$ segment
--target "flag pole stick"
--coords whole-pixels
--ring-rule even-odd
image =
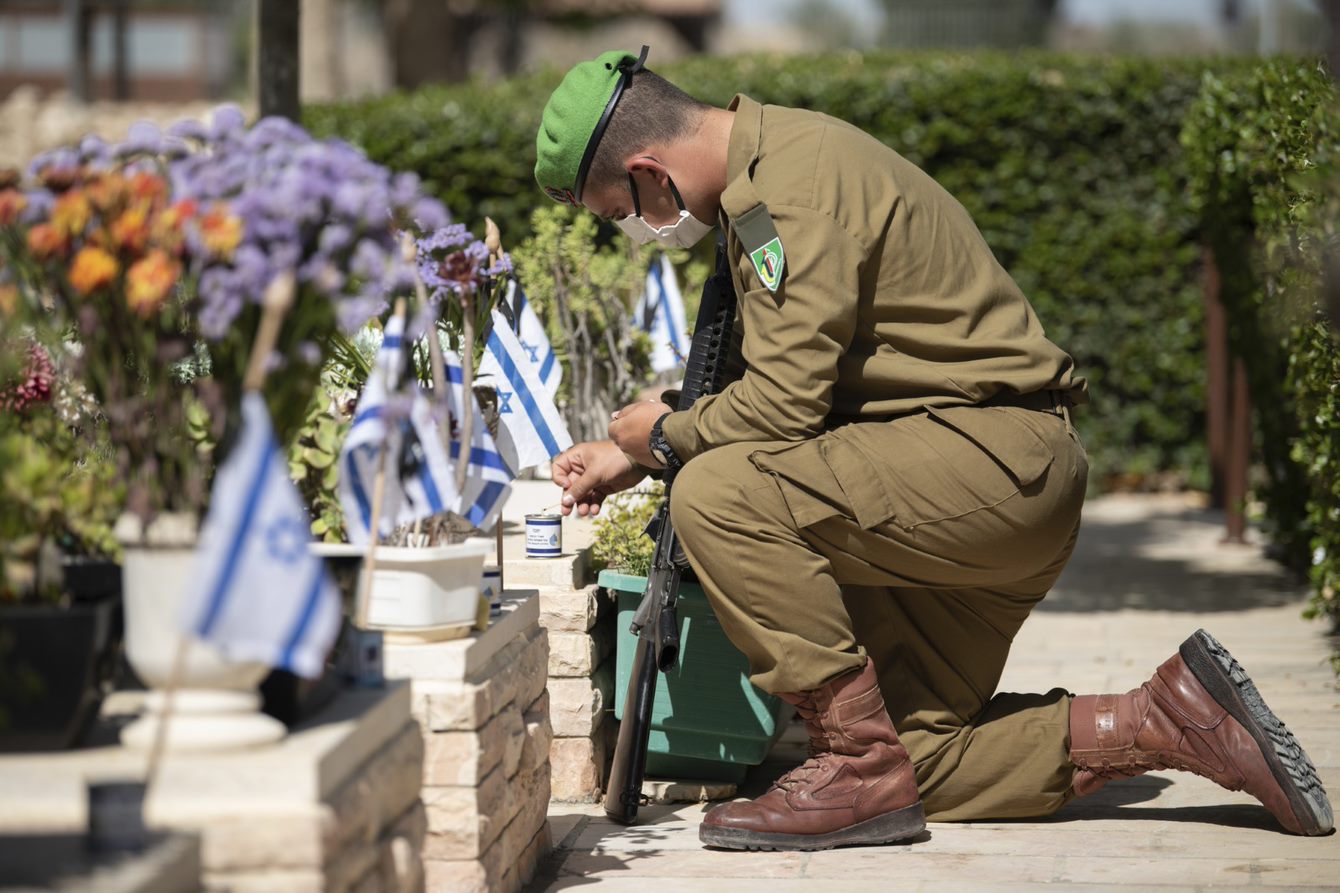
[[[372,583],[376,567],[376,553],[380,537],[379,530],[385,490],[387,458],[388,450],[384,441],[379,453],[378,467],[375,479],[369,530],[369,543],[364,566],[364,575],[356,604],[354,626],[359,629],[366,629]],[[395,302],[392,317],[404,317],[407,309],[407,300],[403,297],[398,297]]]
[[[444,407],[450,406],[444,359],[437,327],[438,320],[435,313],[428,334],[428,344],[433,387],[437,401]],[[417,267],[417,250],[412,234],[405,233],[402,240],[402,255],[405,263],[411,268],[414,281],[417,306],[421,308],[428,304],[427,290]],[[447,425],[438,425],[439,434],[449,459],[451,445],[450,426],[449,421]]]
[[[284,271],[271,281],[264,296],[262,317],[252,348],[243,382],[244,392],[261,391],[268,373],[268,360],[276,346],[285,316],[292,304],[295,287],[295,278],[292,271]],[[167,683],[164,690],[162,706],[147,760],[144,807],[147,808],[150,793],[159,782],[164,752],[167,747],[167,730],[177,691],[180,687],[191,643],[190,634],[183,632],[179,637]]]
[[[485,243],[489,250],[491,261],[495,263],[501,260],[503,254],[500,231],[495,222],[491,218],[485,217]],[[500,594],[505,591],[504,548],[504,522],[500,511],[495,527],[496,554],[499,578],[498,583]]]

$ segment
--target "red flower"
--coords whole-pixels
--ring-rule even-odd
[[[48,261],[65,255],[69,249],[69,241],[67,237],[53,226],[45,223],[32,227],[27,234],[27,244],[30,252],[38,261]]]
[[[27,197],[21,192],[12,188],[6,188],[0,191],[0,226],[8,226],[14,223],[27,205]]]

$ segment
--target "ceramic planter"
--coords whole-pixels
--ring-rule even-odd
[[[139,679],[153,690],[145,700],[146,715],[123,729],[121,742],[130,748],[145,749],[151,746],[181,638],[180,618],[195,566],[195,549],[186,547],[150,548],[128,547],[124,550],[123,569],[126,657]],[[210,644],[192,639],[186,648],[184,666],[174,698],[168,732],[168,747],[184,751],[223,750],[269,743],[284,737],[284,724],[259,712],[260,700],[256,687],[270,670],[263,662],[231,662]]]
[[[376,562],[367,614],[368,626],[396,635],[422,640],[447,639],[466,635],[477,620],[484,560],[494,548],[490,540],[479,538],[456,544],[419,548],[379,546],[376,552]],[[340,544],[315,544],[312,549],[326,557],[362,556],[365,551],[362,547]],[[361,572],[358,587],[362,586]]]

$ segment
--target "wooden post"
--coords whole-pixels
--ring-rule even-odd
[[[1221,277],[1212,248],[1208,244],[1203,247],[1206,359],[1206,422],[1207,448],[1210,471],[1210,504],[1212,508],[1223,509],[1227,507],[1225,488],[1229,426],[1229,365],[1226,315],[1221,300]]]
[[[72,97],[76,102],[85,103],[91,101],[90,59],[91,49],[91,33],[88,8],[86,0],[65,0],[64,6],[69,32],[69,89]]]
[[[130,99],[130,86],[127,29],[129,0],[113,0],[112,13],[113,59],[113,99],[123,102]]]
[[[259,107],[261,116],[279,115],[297,122],[300,115],[299,90],[299,43],[300,3],[295,0],[258,0],[257,14],[259,27],[258,79]]]

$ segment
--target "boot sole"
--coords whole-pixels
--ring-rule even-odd
[[[797,850],[804,851],[828,849],[844,846],[887,844],[914,837],[925,829],[924,807],[918,802],[911,806],[872,818],[846,828],[824,834],[810,835],[762,832],[733,828],[709,826],[705,824],[700,826],[700,841],[707,846],[737,850]]]
[[[1304,835],[1315,836],[1329,833],[1333,827],[1333,812],[1322,784],[1311,761],[1294,736],[1270,709],[1245,671],[1222,644],[1203,629],[1199,629],[1180,646],[1179,651],[1183,660],[1217,703],[1225,709],[1253,736],[1278,784],[1285,793]]]

